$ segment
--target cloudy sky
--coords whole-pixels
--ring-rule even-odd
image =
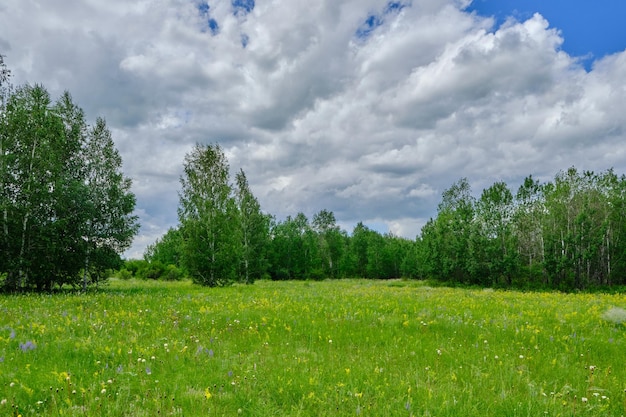
[[[0,52],[13,73],[13,83],[43,83],[54,97],[68,89],[92,123],[97,116],[105,117],[124,160],[126,174],[133,179],[142,229],[127,257],[140,257],[145,247],[177,222],[178,189],[184,156],[195,143],[219,143],[227,152],[232,174],[243,168],[263,209],[280,219],[302,212],[311,217],[322,208],[333,211],[341,226],[349,232],[358,220],[375,229],[414,238],[427,219],[434,215],[442,192],[461,177],[467,177],[476,195],[495,181],[506,181],[514,191],[526,175],[549,181],[560,170],[573,166],[586,170],[626,172],[626,31],[620,21],[626,12],[623,0],[570,1],[450,0],[108,0],[3,0],[0,4]]]

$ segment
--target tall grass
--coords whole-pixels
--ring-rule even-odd
[[[334,415],[391,416],[510,416],[565,415],[588,416],[625,414],[626,335],[622,320],[611,319],[626,306],[626,297],[621,295],[506,292],[441,288],[430,288],[418,282],[347,280],[319,282],[258,282],[253,285],[214,289],[200,288],[186,282],[170,283],[112,281],[110,287],[88,294],[0,296],[0,415],[128,416],[185,415],[313,416]]]

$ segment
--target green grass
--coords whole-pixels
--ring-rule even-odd
[[[162,283],[114,280],[103,290],[86,294],[0,296],[0,415],[127,416],[187,415],[310,416],[334,415],[389,416],[588,416],[625,414],[626,363],[625,300],[624,295],[532,293],[428,287],[419,282],[350,280],[317,282],[258,282],[253,285],[213,289],[196,287],[189,283]]]

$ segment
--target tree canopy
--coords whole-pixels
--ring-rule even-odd
[[[98,119],[94,126],[88,126],[82,109],[75,104],[67,91],[53,103],[47,90],[41,85],[25,85],[11,91],[4,90],[0,110],[0,267],[1,286],[6,290],[13,291],[29,288],[50,289],[55,285],[94,283],[102,279],[104,269],[117,267],[121,261],[119,254],[129,246],[138,229],[137,217],[132,214],[136,199],[130,190],[131,182],[121,173],[122,163],[104,119]]]

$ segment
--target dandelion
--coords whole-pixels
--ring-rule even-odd
[[[101,391],[101,394],[104,394],[102,395],[106,394],[106,390],[104,387]]]
[[[204,392],[204,396],[206,399],[210,399],[212,396],[212,395],[207,387]]]
[[[0,401],[0,405],[3,406],[7,404],[7,399],[3,399]]]
[[[588,398],[586,397],[582,397],[581,400],[583,403],[587,403],[588,402]]]

